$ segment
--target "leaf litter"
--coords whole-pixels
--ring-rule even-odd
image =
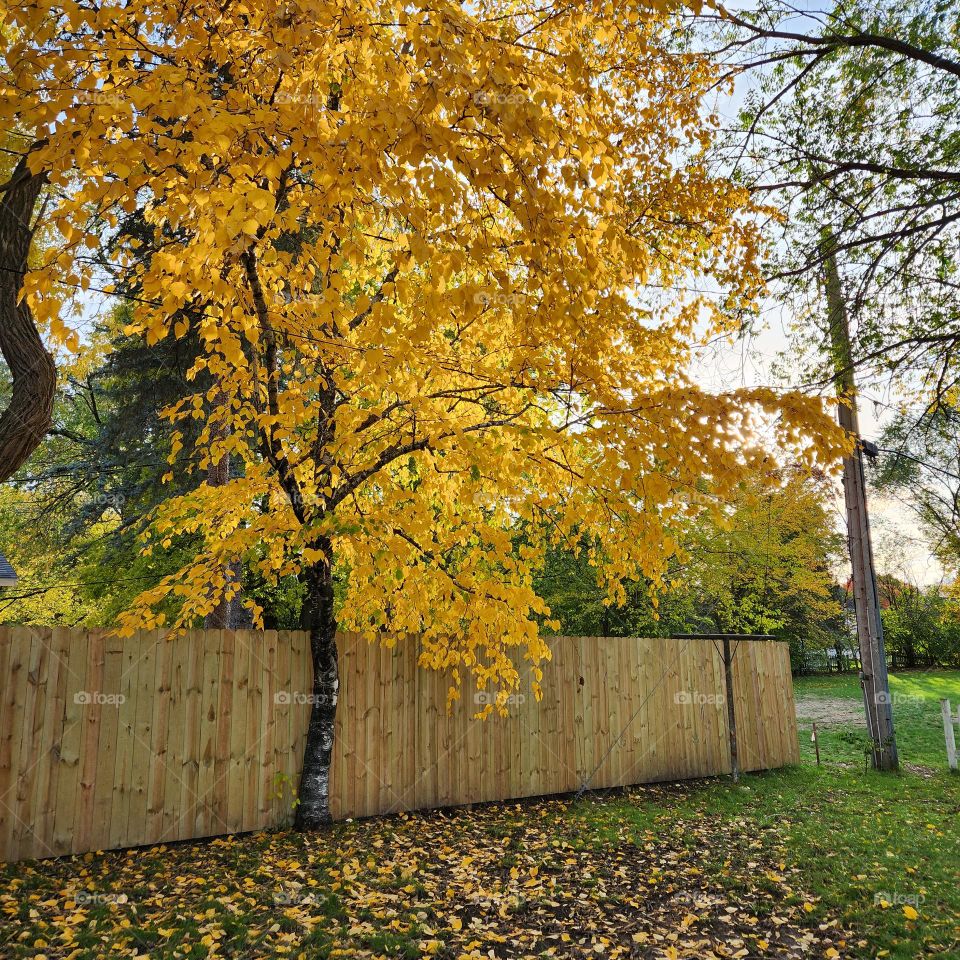
[[[159,958],[440,958],[444,960],[507,960],[511,958],[745,958],[856,957],[856,944],[822,905],[804,894],[799,870],[783,862],[781,849],[748,819],[645,817],[643,806],[652,799],[661,805],[684,787],[635,787],[625,793],[637,817],[624,818],[622,791],[616,804],[600,793],[578,802],[565,798],[496,804],[341,823],[322,834],[260,833],[4,866],[0,875],[0,956],[58,958],[144,957]]]

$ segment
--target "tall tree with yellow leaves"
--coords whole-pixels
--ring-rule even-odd
[[[6,11],[22,39],[6,48],[1,116],[38,132],[30,168],[45,173],[56,194],[48,214],[64,241],[26,281],[27,299],[55,336],[67,337],[58,289],[98,282],[85,251],[103,246],[136,310],[135,326],[153,340],[197,331],[205,347],[200,360],[218,396],[195,396],[169,414],[203,420],[208,460],[233,459],[231,479],[171,500],[156,519],[152,550],[177,530],[201,533],[207,547],[188,568],[141,597],[126,626],[160,625],[154,606],[171,591],[182,600],[176,627],[194,623],[238,587],[230,565],[240,557],[269,580],[298,573],[308,587],[303,621],[311,634],[315,687],[296,818],[303,828],[326,822],[338,683],[333,568],[350,571],[338,623],[373,640],[420,643],[420,663],[498,690],[500,706],[518,683],[517,655],[539,663],[550,656],[535,623],[546,611],[531,582],[549,541],[603,539],[597,557],[612,603],[623,596],[622,580],[642,574],[657,584],[675,547],[671,526],[695,510],[704,484],[723,496],[764,457],[750,437],[753,418],[775,412],[785,441],[799,441],[809,458],[834,456],[841,442],[814,402],[761,389],[706,396],[684,374],[694,330],[728,322],[706,302],[678,291],[690,276],[718,286],[731,315],[753,303],[758,240],[743,192],[711,176],[704,159],[712,131],[700,103],[714,75],[703,58],[669,52],[677,21],[663,3],[372,2],[174,3],[167,0],[109,0],[96,4],[40,1]],[[122,222],[140,209],[148,228],[132,241]]]

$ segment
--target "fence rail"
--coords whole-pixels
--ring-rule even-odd
[[[156,843],[280,826],[290,820],[309,710],[309,644],[301,632],[195,631],[168,641],[161,632],[143,632],[126,640],[95,631],[0,626],[0,859],[12,860]],[[448,712],[448,677],[417,668],[417,644],[371,645],[347,633],[340,637],[341,687],[330,801],[337,818],[572,791],[588,780],[592,788],[711,775],[729,771],[722,661],[709,641],[617,638],[557,638],[550,641],[553,658],[544,668],[543,698],[537,703],[527,686],[511,701],[508,717],[472,718],[482,704],[468,688]],[[782,643],[743,643],[733,663],[742,769],[772,768],[799,760],[788,650]]]

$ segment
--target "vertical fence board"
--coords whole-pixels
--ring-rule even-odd
[[[655,685],[661,666],[658,661],[660,647],[659,640],[646,640],[641,649],[638,645],[637,657],[638,667],[637,682],[639,694],[644,704],[641,714],[639,738],[632,756],[629,776],[631,781],[636,782],[648,779],[655,779],[658,766],[659,735],[658,708]]]
[[[137,710],[139,671],[144,657],[153,646],[149,642],[137,643],[125,643],[121,642],[121,671],[116,683],[116,691],[111,690],[111,695],[117,697],[119,701],[112,707],[116,712],[116,739],[118,747],[116,751],[112,794],[109,798],[109,811],[105,819],[103,846],[107,849],[127,845],[127,828],[132,799],[134,764],[139,748],[136,738],[136,714]]]
[[[59,733],[56,791],[52,793],[54,806],[52,822],[48,821],[50,844],[55,855],[60,855],[70,851],[74,842],[75,813],[83,793],[82,785],[81,752],[82,737],[84,730],[82,705],[77,702],[76,692],[85,682],[89,651],[89,639],[86,633],[63,631],[68,637],[68,660],[64,674],[66,682],[63,695],[62,727]]]
[[[12,752],[12,742],[14,734],[13,714],[16,708],[17,686],[22,667],[19,661],[19,644],[16,639],[12,628],[0,626],[0,672],[4,685],[0,693],[0,843],[4,843],[7,830],[10,819],[11,785],[15,786],[15,779]]]
[[[435,760],[437,753],[436,731],[438,725],[436,721],[437,711],[433,689],[435,677],[425,671],[418,670],[415,679],[416,723],[414,749],[417,759],[417,774],[414,805],[419,808],[428,808],[435,805],[436,790],[435,777]]]
[[[282,738],[279,726],[281,698],[289,693],[284,689],[281,677],[283,641],[278,631],[272,636],[272,695],[269,706],[270,739],[273,745],[273,766],[266,807],[273,822],[281,822],[282,810],[282,799],[287,786],[282,778],[286,775],[286,745]]]
[[[204,754],[204,765],[208,763],[207,774],[209,778],[203,793],[204,805],[202,816],[205,830],[211,832],[229,832],[229,777],[233,734],[238,706],[235,702],[235,674],[236,662],[235,635],[233,631],[220,630],[219,678],[212,688],[210,699],[205,714],[213,733]]]
[[[577,713],[578,670],[579,666],[576,645],[566,640],[554,646],[554,654],[559,657],[558,665],[551,671],[548,666],[545,670],[545,679],[549,678],[549,684],[545,696],[550,695],[560,701],[561,744],[560,753],[564,757],[566,768],[564,789],[574,789],[579,786],[576,749],[578,734],[576,719]],[[567,682],[566,689],[562,691],[560,677],[565,677]]]
[[[281,695],[276,701],[274,707],[274,733],[278,772],[274,806],[278,824],[289,822],[294,800],[293,791],[297,787],[290,764],[293,725],[291,719],[293,699],[311,694],[312,688],[312,679],[304,674],[298,676],[293,669],[294,652],[292,648],[292,639],[289,631],[279,631],[277,635],[277,652],[278,690]]]
[[[697,704],[701,692],[699,678],[695,678],[691,675],[690,662],[699,650],[701,645],[698,641],[692,651],[692,641],[686,641],[680,646],[675,659],[675,670],[674,703],[672,707],[678,717],[673,748],[678,756],[681,777],[691,777],[697,774],[696,752],[693,736]],[[678,695],[684,702],[677,703]]]
[[[89,842],[93,849],[103,849],[109,846],[111,816],[114,802],[118,747],[118,738],[120,734],[120,716],[116,699],[119,694],[124,667],[124,641],[109,634],[104,637],[103,679],[99,688],[91,688],[86,691],[89,698],[87,709],[99,728],[99,740],[95,755],[92,820],[89,826],[91,832]]]
[[[205,635],[197,631],[190,631],[183,638],[176,641],[184,652],[187,668],[184,678],[184,692],[181,753],[180,803],[175,812],[172,839],[184,839],[192,835],[195,827],[201,772],[201,747],[204,722],[203,707],[205,680],[205,669],[204,664],[208,649]]]
[[[257,824],[271,823],[272,799],[275,791],[276,763],[273,717],[274,704],[277,692],[276,683],[276,650],[277,644],[275,631],[265,631],[262,636],[261,650],[264,666],[261,682],[262,686],[261,711],[259,721],[261,740],[253,761],[260,763],[257,793]]]
[[[744,665],[749,666],[749,670],[741,670],[747,681],[751,707],[753,711],[753,718],[750,731],[755,734],[755,754],[752,766],[762,770],[766,765],[767,751],[766,734],[762,702],[763,679],[762,674],[765,669],[764,649],[756,649],[740,650],[745,654]],[[751,648],[759,645],[752,644]]]
[[[170,749],[170,739],[173,705],[173,643],[165,639],[160,631],[154,631],[149,635],[155,647],[155,692],[150,712],[150,747],[146,777],[145,792],[144,836],[154,842],[164,838],[163,811],[167,785],[166,767],[174,761]]]
[[[714,645],[710,644],[706,652],[706,666],[709,688],[714,694],[713,710],[709,712],[709,733],[710,776],[725,772],[727,768],[727,754],[728,750],[725,725],[726,706],[725,682],[722,658]]]
[[[64,651],[64,663],[57,697],[60,704],[55,712],[60,718],[58,731],[52,735],[51,762],[54,766],[51,776],[50,789],[50,807],[43,830],[43,841],[54,855],[69,852],[73,841],[74,812],[80,791],[80,744],[83,731],[83,708],[76,700],[76,690],[84,684],[87,664],[88,644],[87,634],[62,628],[54,632],[60,636],[59,649]],[[42,856],[44,851],[36,851],[34,856]]]
[[[38,768],[42,765],[41,748],[43,717],[46,708],[45,697],[49,674],[51,629],[39,627],[30,629],[30,649],[26,679],[26,692],[20,717],[22,734],[20,738],[19,766],[12,819],[11,844],[15,857],[27,855],[32,845],[39,839],[34,833],[36,826],[36,786],[38,778]]]
[[[256,760],[260,750],[263,733],[261,724],[262,714],[263,680],[268,667],[264,659],[264,653],[257,634],[250,630],[242,632],[245,646],[248,666],[247,685],[246,721],[240,759],[244,795],[239,827],[241,831],[255,830],[258,826],[259,794],[260,778]]]
[[[171,841],[179,838],[182,813],[182,799],[186,790],[189,756],[185,753],[188,715],[197,698],[190,692],[191,684],[196,684],[196,668],[189,648],[182,648],[179,642],[168,638],[157,641],[165,644],[169,651],[170,672],[167,720],[162,768],[155,772],[152,794],[161,805],[154,815],[159,821],[160,829],[159,840]]]
[[[30,631],[23,628],[13,628],[10,632],[10,644],[9,687],[5,689],[0,718],[0,791],[0,843],[16,857],[16,848],[14,835],[18,813],[19,776],[24,760],[21,751],[21,743],[25,726],[25,719],[21,711],[26,704],[28,696],[32,635]]]
[[[416,802],[417,761],[415,747],[417,732],[417,675],[419,671],[417,665],[418,653],[417,644],[407,643],[398,646],[395,653],[394,665],[401,685],[398,690],[398,710],[403,730],[403,748],[398,769],[399,782],[397,786],[396,798],[391,810],[410,810]]]
[[[158,653],[156,636],[152,632],[144,635],[136,683],[132,687],[134,699],[134,710],[131,785],[129,802],[124,829],[125,845],[142,844],[150,841],[150,835],[145,832],[148,812],[148,794],[150,771],[152,759],[159,745],[153,734],[153,706],[161,699],[157,687],[160,672],[157,660]]]
[[[81,698],[81,691],[74,693],[74,701],[79,703],[81,728],[79,766],[79,789],[76,801],[73,831],[71,842],[75,847],[86,851],[91,849],[100,727],[100,711]],[[86,693],[93,689],[101,689],[105,659],[105,638],[99,630],[88,635],[88,657],[81,690]]]
[[[10,687],[6,692],[0,713],[0,780],[2,787],[0,811],[0,844],[11,851],[13,859],[18,855],[21,778],[30,761],[23,751],[23,739],[26,734],[30,705],[32,700],[30,675],[33,652],[33,630],[20,627],[11,629]]]
[[[225,802],[216,801],[216,807],[224,812],[228,832],[239,832],[242,828],[244,801],[244,745],[247,733],[247,710],[249,702],[249,644],[245,642],[243,634],[232,631],[225,631],[225,637],[231,632],[234,646],[234,668],[233,709],[229,727],[229,737],[218,744],[218,749],[226,754],[227,761],[223,776],[226,792]]]
[[[66,726],[66,699],[70,683],[70,640],[72,631],[60,627],[52,629],[50,672],[41,746],[41,767],[37,793],[38,801],[37,811],[38,819],[29,849],[21,852],[21,856],[34,856],[51,855],[57,852],[54,844],[58,789],[62,769],[66,765],[63,757]],[[0,666],[0,678],[4,674]]]
[[[767,748],[766,725],[764,721],[763,704],[763,674],[766,668],[765,661],[765,649],[756,644],[750,644],[748,665],[752,668],[743,672],[747,677],[751,699],[751,704],[754,710],[752,730],[755,734],[756,742],[756,753],[755,762],[757,767],[763,770],[767,765]]]
[[[350,752],[353,748],[352,739],[348,732],[352,723],[354,698],[352,692],[354,655],[352,635],[346,633],[341,636],[339,655],[339,668],[340,676],[339,699],[335,725],[335,744],[331,767],[331,814],[336,820],[349,815],[349,795],[351,779],[349,768]]]
[[[777,644],[775,655],[778,663],[777,678],[773,695],[775,699],[771,709],[775,710],[781,730],[781,752],[778,758],[778,765],[800,763],[799,741],[795,719],[796,711],[794,689],[792,681],[789,646],[785,644]]]

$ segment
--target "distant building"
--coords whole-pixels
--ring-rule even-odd
[[[0,553],[0,589],[12,587],[16,586],[18,582],[17,574],[11,565],[2,553]]]
[[[802,665],[798,671],[802,673],[829,673],[836,672],[840,673],[860,669],[859,653],[856,646],[845,646],[841,644],[824,649],[807,649],[802,652]]]

